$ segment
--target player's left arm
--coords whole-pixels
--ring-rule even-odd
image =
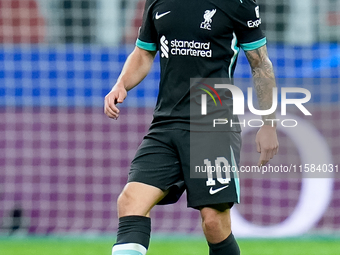
[[[251,67],[254,84],[258,100],[260,110],[266,110],[271,108],[273,101],[273,95],[272,90],[276,85],[274,73],[272,64],[268,56],[266,45],[261,47],[253,50],[245,51],[245,53]],[[260,158],[258,164],[260,166],[264,165],[277,154],[279,145],[277,137],[276,128],[276,121],[269,121],[276,119],[276,115],[274,111],[274,113],[267,115],[262,116],[264,124],[257,133],[256,138],[256,142],[257,150],[260,154]]]

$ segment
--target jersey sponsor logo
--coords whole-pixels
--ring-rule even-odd
[[[252,20],[247,21],[247,24],[249,28],[259,27],[259,26],[261,23],[262,22],[260,17],[259,6],[258,6],[256,7],[255,8],[255,13],[257,20],[254,21]]]
[[[212,9],[214,10],[206,10],[203,16],[204,20],[201,24],[200,27],[202,29],[211,30],[211,27],[212,19],[216,12],[216,9]]]
[[[172,11],[167,11],[167,12],[160,14],[157,13],[159,12],[156,13],[155,18],[157,20],[163,17],[171,12]]]
[[[252,20],[247,21],[247,24],[249,28],[260,27],[258,26],[262,23],[261,19],[258,19],[254,21]]]
[[[160,47],[161,51],[161,57],[165,58],[169,58],[169,52],[168,41],[164,35],[163,35],[160,40],[161,48]]]
[[[214,190],[212,187],[210,188],[209,193],[211,195],[213,195],[219,192],[228,187],[229,187],[229,185],[225,185],[227,186],[224,186],[220,188]]]
[[[169,46],[169,42],[164,35],[160,38],[160,43],[161,57],[164,58],[169,58],[169,55],[178,56],[184,56],[199,57],[208,58],[212,57],[212,53],[211,46],[210,42],[206,43],[199,42],[194,40],[190,41],[184,41],[175,39],[170,41],[170,45]]]

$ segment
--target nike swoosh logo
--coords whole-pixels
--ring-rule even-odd
[[[170,11],[160,14],[157,13],[159,12],[156,13],[155,18],[157,20],[170,13],[172,11]]]
[[[225,186],[224,186],[215,190],[213,190],[212,186],[209,191],[210,194],[213,195],[228,187],[229,185]]]

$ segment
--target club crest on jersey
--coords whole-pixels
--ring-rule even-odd
[[[202,29],[211,30],[211,27],[212,19],[216,12],[216,9],[212,9],[214,10],[206,10],[203,16],[204,20],[201,24],[200,27]]]

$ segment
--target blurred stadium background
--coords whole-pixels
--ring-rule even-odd
[[[20,226],[19,232],[30,235],[61,234],[108,234],[116,232],[117,222],[116,199],[126,181],[129,164],[151,120],[156,99],[159,75],[158,56],[151,72],[139,87],[129,92],[128,98],[122,106],[122,113],[119,121],[112,121],[103,114],[103,99],[114,83],[127,56],[133,48],[142,14],[144,0],[0,0],[0,234],[6,235]],[[314,115],[305,119],[315,130],[330,152],[328,161],[340,166],[340,110],[339,106],[340,46],[340,1],[334,0],[317,1],[313,0],[259,0],[264,30],[267,36],[269,52],[280,86],[303,86],[312,92],[312,98],[307,107]],[[240,236],[261,236],[262,226],[269,236],[313,235],[332,236],[340,234],[340,180],[334,176],[316,183],[312,189],[307,189],[303,179],[243,179],[241,183],[242,195],[242,204],[235,206],[236,216],[244,220],[235,225],[235,232],[248,224],[256,229],[252,232],[238,232]],[[186,208],[186,201],[184,196],[176,205],[158,207],[152,212],[154,233],[168,233],[201,234],[200,219],[197,211]],[[280,131],[280,153],[271,164],[301,164],[300,148],[311,149],[309,144],[299,144],[287,133]],[[244,134],[242,165],[254,165],[258,159],[253,145],[254,135],[253,131]],[[241,52],[235,77],[250,78],[250,71],[247,61]],[[297,232],[287,230],[285,224],[290,220],[298,228]],[[316,203],[306,207],[311,195]],[[299,114],[292,109],[290,114]]]

